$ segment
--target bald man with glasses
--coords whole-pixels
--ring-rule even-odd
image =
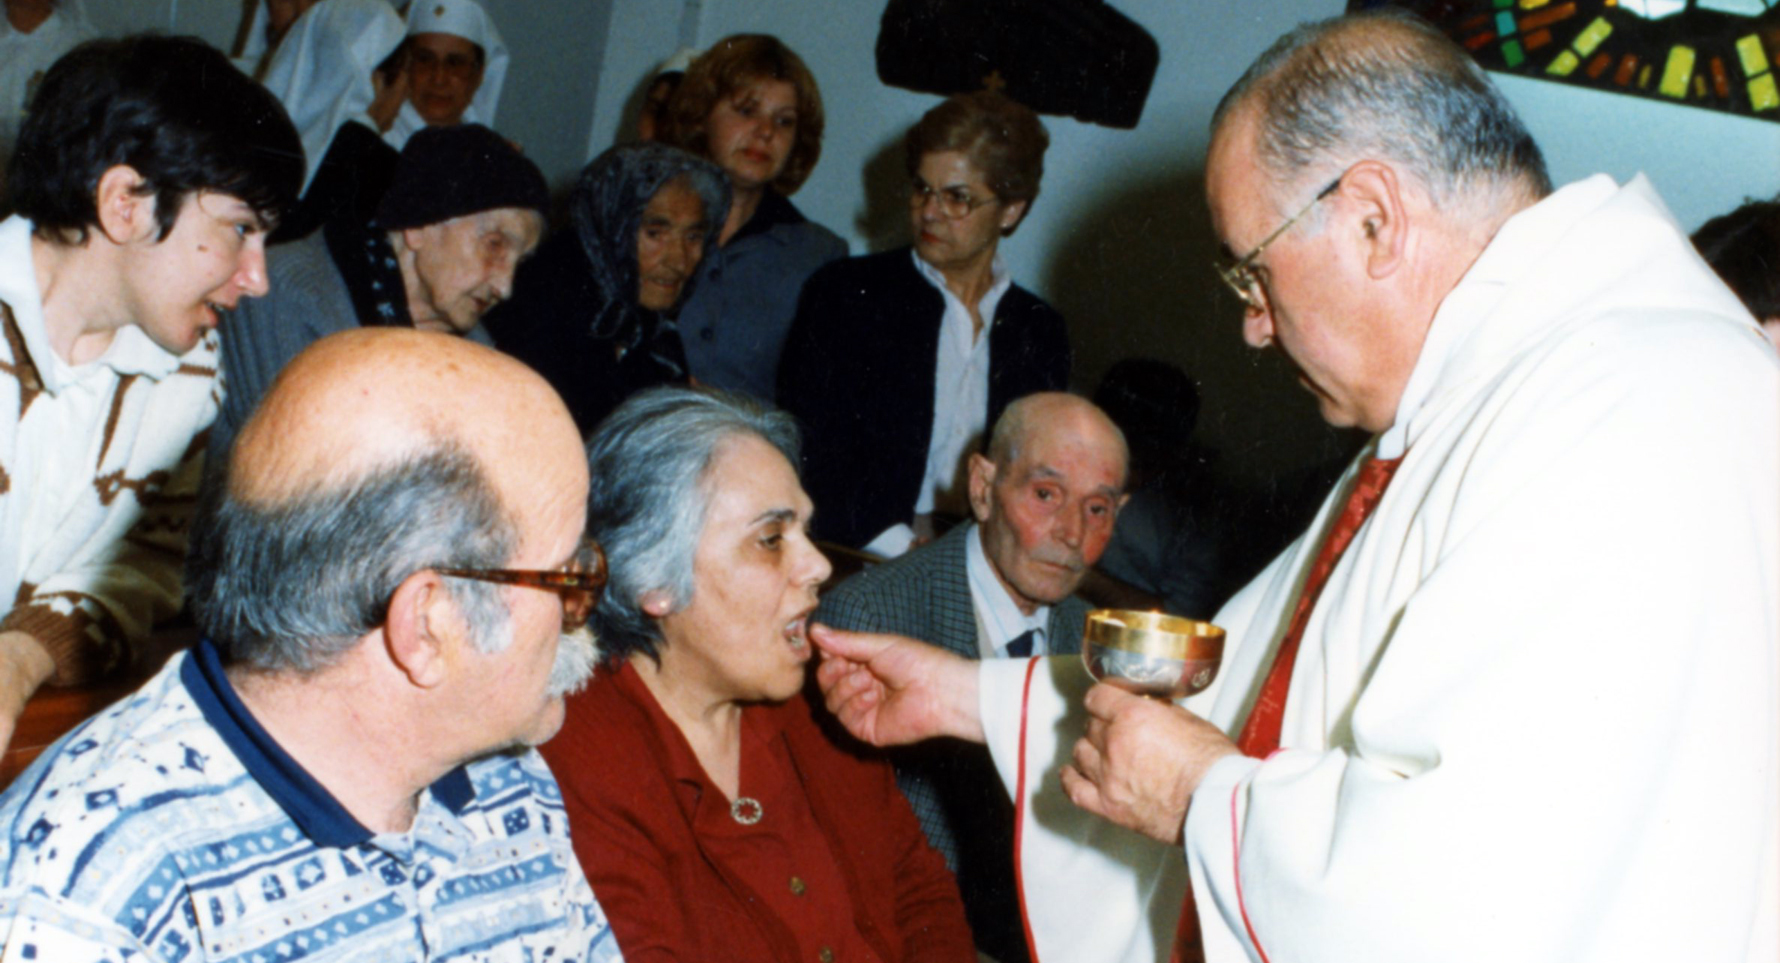
[[[0,854],[0,940],[30,959],[172,958],[237,961],[302,945],[319,959],[616,960],[620,953],[571,847],[555,781],[534,749],[562,725],[564,696],[587,680],[596,654],[584,624],[605,581],[603,558],[583,534],[588,477],[578,433],[556,393],[520,363],[462,338],[398,328],[351,330],[319,341],[289,364],[235,441],[221,486],[201,508],[191,541],[187,585],[206,640],[44,755],[0,800],[0,819],[21,830]]]

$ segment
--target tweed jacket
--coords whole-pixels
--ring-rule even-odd
[[[917,272],[908,247],[837,262],[815,273],[806,284],[779,371],[779,404],[798,418],[804,433],[803,483],[819,510],[813,523],[818,537],[857,548],[888,528],[911,520],[927,464],[934,420],[936,368],[945,298]],[[1068,335],[1062,315],[1016,283],[1004,293],[988,326],[990,372],[985,426],[991,426],[1010,402],[1029,393],[1067,388],[1071,359]]]
[[[930,841],[956,872],[968,915],[980,948],[1004,963],[1027,958],[1012,881],[1012,808],[985,747],[943,740],[891,753],[899,782]],[[978,629],[967,573],[967,538],[978,537],[976,524],[960,525],[933,543],[858,574],[824,595],[816,620],[842,629],[893,633],[917,638],[971,659],[979,658]],[[1079,653],[1088,603],[1073,596],[1051,607],[1046,636],[1051,655]]]

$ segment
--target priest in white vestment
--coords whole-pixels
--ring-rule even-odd
[[[1037,960],[1067,963],[1167,960],[1186,858],[1205,958],[1212,961],[1760,961],[1780,960],[1780,365],[1735,297],[1705,267],[1647,182],[1592,178],[1552,191],[1538,150],[1502,96],[1464,53],[1422,22],[1371,13],[1300,27],[1261,57],[1219,106],[1205,174],[1214,227],[1233,260],[1220,270],[1245,303],[1244,337],[1286,353],[1329,421],[1376,435],[1307,532],[1216,616],[1230,636],[1219,682],[1180,708],[1087,683],[1074,665],[960,664],[903,640],[815,630],[830,707],[857,736],[883,745],[939,734],[986,740],[1018,802],[1022,897]]]

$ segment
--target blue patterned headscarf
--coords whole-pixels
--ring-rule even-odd
[[[712,253],[729,210],[731,194],[726,176],[714,163],[679,149],[653,142],[612,147],[588,164],[580,174],[570,200],[571,218],[606,309],[594,323],[594,335],[629,340],[650,326],[639,323],[644,310],[638,305],[639,275],[636,238],[647,204],[664,185],[684,176],[703,202],[708,223],[705,250]],[[690,292],[690,280],[681,300]]]

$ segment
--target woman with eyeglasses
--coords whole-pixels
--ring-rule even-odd
[[[715,162],[729,178],[733,194],[732,206],[696,275],[677,318],[690,374],[700,384],[772,401],[780,355],[804,282],[821,266],[846,256],[846,244],[830,230],[804,217],[789,199],[811,175],[820,155],[825,117],[815,78],[801,58],[773,36],[744,34],[724,38],[692,62],[666,105],[661,140]]]
[[[823,511],[816,531],[823,538],[889,556],[936,534],[933,520],[967,517],[965,474],[959,467],[1008,403],[1028,393],[1066,388],[1071,363],[1063,317],[1031,292],[1014,284],[998,251],[1000,239],[1016,229],[1038,194],[1048,134],[1033,111],[997,93],[983,92],[952,97],[926,113],[905,138],[912,247],[843,261],[819,271],[807,284],[780,369],[780,401],[805,428],[804,482]]]
[[[841,747],[822,727],[823,714],[803,694],[811,651],[806,629],[830,565],[807,535],[812,506],[795,472],[797,434],[791,418],[739,395],[663,386],[632,396],[607,419],[589,442],[588,534],[605,549],[610,579],[591,617],[605,659],[585,691],[568,699],[563,729],[542,750],[561,786],[575,849],[629,963],[706,960],[758,963],[792,960],[876,960],[882,963],[974,963],[976,958],[956,886],[940,855],[929,846],[887,763]]]

